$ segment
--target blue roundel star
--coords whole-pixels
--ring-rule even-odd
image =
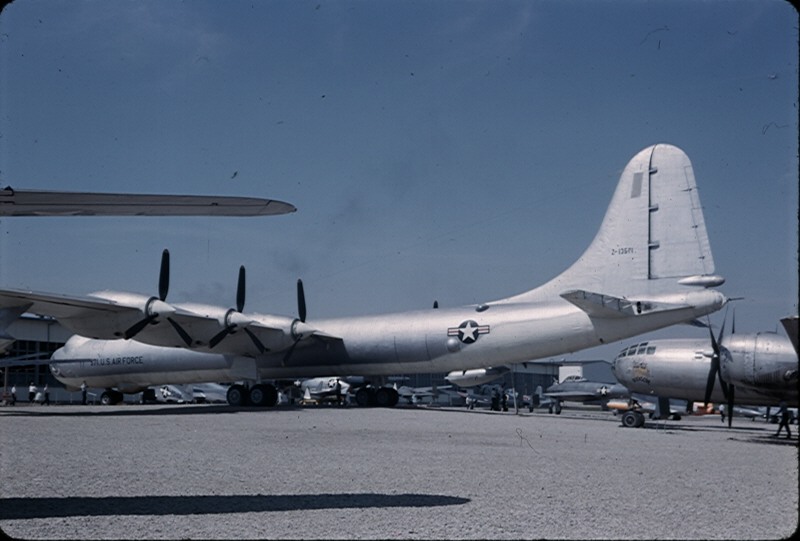
[[[466,320],[457,327],[448,328],[448,336],[457,336],[460,341],[466,344],[474,343],[478,338],[480,334],[485,334],[489,333],[489,325],[480,325],[473,320]]]

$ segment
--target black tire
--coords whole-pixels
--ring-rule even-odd
[[[265,407],[267,398],[265,386],[260,384],[258,384],[250,388],[248,396],[250,405],[257,407]]]
[[[355,397],[356,402],[359,407],[368,407],[370,404],[370,393],[368,389],[363,387],[356,392]]]
[[[634,428],[638,426],[637,422],[638,422],[637,416],[635,412],[631,411],[626,411],[622,416],[621,420],[622,426],[629,428]]]
[[[392,393],[390,393],[394,390],[385,387],[381,387],[375,391],[375,402],[378,407],[392,407]]]
[[[247,391],[244,386],[236,384],[229,387],[226,397],[228,404],[232,406],[243,406],[247,405]]]
[[[103,405],[115,405],[119,403],[123,400],[123,394],[117,391],[112,390],[108,390],[103,392],[100,399],[100,403]]]
[[[267,385],[268,400],[267,401],[267,407],[274,407],[278,405],[279,399],[279,394],[277,388],[273,385]]]
[[[635,411],[634,413],[636,421],[635,427],[638,428],[643,426],[645,422],[645,418],[643,414],[641,412]]]

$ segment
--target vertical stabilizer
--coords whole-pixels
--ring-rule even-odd
[[[589,247],[569,269],[543,286],[506,300],[534,300],[541,295],[551,295],[574,289],[593,291],[622,297],[640,293],[650,293],[658,289],[654,285],[661,282],[674,286],[678,282],[687,285],[719,285],[721,278],[709,276],[715,270],[692,166],[687,155],[679,148],[666,144],[657,144],[644,149],[634,156],[624,169],[599,230]]]
[[[711,275],[714,271],[714,264],[692,165],[687,155],[679,148],[669,145],[656,145],[653,149],[649,169],[650,201],[649,224],[649,279],[671,278],[700,275]]]

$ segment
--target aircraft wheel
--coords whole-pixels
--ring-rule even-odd
[[[270,384],[258,384],[251,388],[249,392],[249,401],[251,405],[258,407],[273,407],[277,404],[278,398],[277,388]]]
[[[245,387],[241,385],[236,384],[231,386],[228,390],[226,395],[228,404],[232,406],[243,406],[247,404],[247,393]]]
[[[554,410],[555,414],[559,415],[561,413],[562,409],[560,402],[559,404],[558,402],[555,406]]]
[[[637,416],[635,412],[631,411],[626,411],[622,416],[621,421],[623,426],[630,428],[637,427]]]
[[[102,392],[100,399],[100,403],[103,405],[115,405],[119,403],[122,399],[122,394],[112,390]]]
[[[370,405],[370,393],[368,389],[363,387],[356,392],[355,396],[356,402],[359,407],[366,407]]]
[[[640,427],[644,425],[645,419],[643,414],[637,411],[634,413],[636,421],[635,427]]]
[[[399,397],[394,389],[382,387],[375,391],[374,396],[375,404],[379,407],[392,407],[396,404]]]

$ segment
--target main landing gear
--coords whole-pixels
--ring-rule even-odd
[[[105,405],[115,405],[123,401],[124,396],[121,392],[111,389],[107,389],[100,395],[100,404]]]
[[[621,420],[622,426],[630,428],[637,428],[643,426],[645,420],[644,416],[640,411],[634,410],[627,410],[622,416]]]
[[[277,406],[278,400],[278,390],[273,384],[257,384],[251,387],[239,384],[235,384],[230,386],[227,392],[227,401],[230,406],[238,406],[271,407]]]
[[[377,406],[378,407],[393,407],[398,403],[399,395],[397,391],[391,387],[380,387],[376,388],[371,386],[366,386],[358,389],[355,394],[355,399],[358,406],[363,407]]]

